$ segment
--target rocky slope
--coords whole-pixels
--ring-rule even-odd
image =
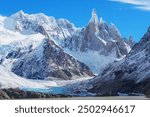
[[[119,62],[114,63],[105,68],[106,69],[102,72],[95,78],[92,81],[93,89],[92,87],[91,91],[96,92],[100,95],[116,95],[119,93],[117,92],[124,93],[143,93],[149,95],[150,83],[150,72],[149,74],[150,66],[150,27],[147,32],[143,37],[140,42],[136,44],[126,58]]]
[[[74,77],[88,76],[92,76],[93,74],[90,70],[85,64],[78,61],[71,56],[67,54],[51,40],[47,39],[44,39],[41,45],[34,50],[28,54],[27,54],[19,59],[13,64],[12,71],[19,76],[31,79],[45,79],[49,77],[52,77],[61,78],[65,80],[68,80],[73,78]]]

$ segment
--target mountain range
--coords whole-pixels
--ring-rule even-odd
[[[29,84],[34,84],[35,87],[42,87],[43,85],[38,84],[38,80],[42,81],[44,86],[48,84],[44,84],[47,80],[49,82],[57,79],[62,80],[75,80],[81,78],[91,77],[93,78],[83,83],[85,87],[81,87],[91,93],[96,93],[96,95],[117,95],[127,93],[139,93],[144,94],[148,92],[149,84],[149,48],[150,28],[139,43],[135,43],[131,36],[128,38],[123,37],[115,25],[112,22],[109,26],[102,18],[98,18],[97,14],[95,9],[93,9],[91,18],[85,27],[81,28],[77,28],[74,24],[63,18],[59,19],[54,18],[41,13],[37,14],[28,14],[20,11],[8,17],[0,16],[0,70],[4,72],[0,72],[0,84],[1,88],[9,88],[28,87],[28,85],[21,84],[17,81],[23,80]]]

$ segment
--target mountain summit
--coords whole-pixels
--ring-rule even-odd
[[[80,31],[76,32],[73,36],[70,37],[65,39],[63,43],[63,47],[66,48],[67,48],[71,51],[72,55],[79,59],[81,61],[86,63],[94,72],[98,72],[108,64],[112,62],[125,57],[131,49],[134,44],[135,43],[129,43],[131,42],[127,39],[124,39],[121,35],[119,31],[115,25],[113,24],[107,25],[107,23],[100,18],[100,23],[95,9],[93,9],[91,18],[87,26]],[[72,51],[79,52],[80,52],[80,57],[77,56],[77,53],[72,53]],[[89,55],[94,57],[95,58],[100,59],[98,60],[90,58],[89,59]],[[103,63],[101,62],[102,60],[103,62]]]
[[[92,12],[92,16],[89,22],[90,23],[94,23],[97,27],[98,25],[98,17],[96,11],[96,9],[93,9]]]

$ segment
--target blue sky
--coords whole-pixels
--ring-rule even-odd
[[[74,23],[77,27],[81,27],[86,26],[91,16],[91,12],[93,8],[96,8],[98,16],[103,18],[106,22],[111,23],[111,22],[115,24],[118,28],[123,36],[128,37],[132,34],[135,40],[135,41],[139,41],[150,25],[150,1],[148,0],[0,0],[0,14],[6,16],[8,16],[20,10],[22,10],[27,13],[37,13],[41,12],[47,14],[45,15],[53,16],[57,18],[65,18]]]

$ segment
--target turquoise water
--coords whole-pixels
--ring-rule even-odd
[[[93,96],[94,94],[89,93],[85,91],[81,91],[77,92],[72,88],[64,87],[58,86],[60,87],[53,87],[45,89],[37,88],[26,88],[24,87],[20,88],[21,90],[26,91],[38,92],[50,94],[62,94],[74,96]]]
[[[74,94],[72,91],[65,87],[51,87],[53,88],[46,89],[30,88],[21,88],[22,90],[27,91],[40,92],[50,94],[63,94],[75,96],[71,98],[67,98],[67,100],[69,99],[73,100],[71,99],[76,100],[146,100],[148,99],[149,101],[149,98],[147,98],[144,96],[112,96],[102,97],[104,96],[100,97],[94,97],[92,94],[90,98],[89,96],[91,95],[86,92],[81,92],[81,94]]]
[[[20,88],[21,90],[26,91],[38,92],[52,94],[70,94],[71,92],[68,88],[64,87],[52,87],[48,89],[34,88],[22,88],[24,87]]]

